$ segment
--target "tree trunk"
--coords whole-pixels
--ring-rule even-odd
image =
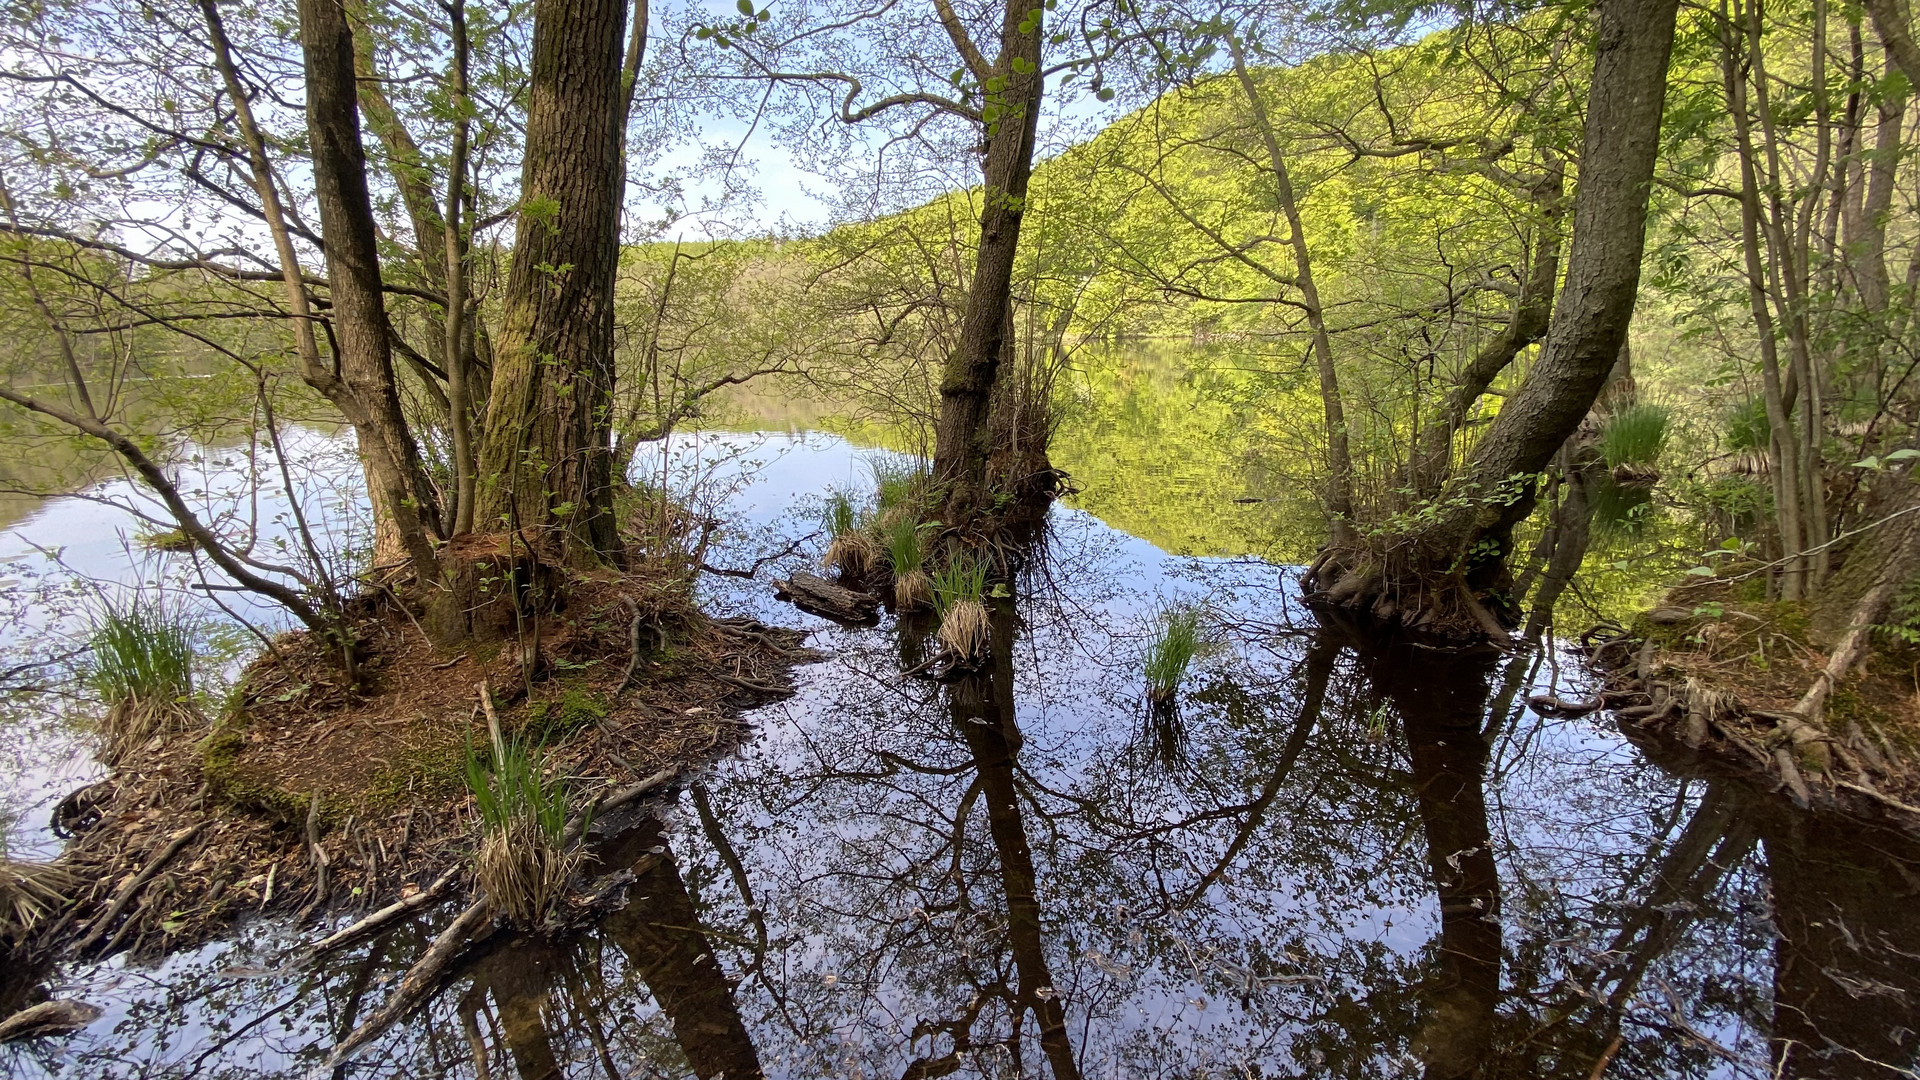
[[[1367,557],[1350,570],[1326,560],[1336,571],[1316,576],[1323,602],[1370,609],[1382,595],[1419,598],[1385,606],[1436,630],[1468,636],[1493,632],[1498,627],[1478,595],[1505,586],[1512,527],[1532,510],[1534,480],[1578,428],[1605,386],[1625,342],[1639,283],[1649,193],[1657,154],[1678,0],[1601,0],[1567,275],[1538,361],[1477,445],[1455,490],[1459,505],[1391,550]]]
[[[1009,0],[1005,11],[999,57],[993,73],[1007,82],[1003,91],[989,97],[989,109],[997,110],[989,122],[979,246],[958,345],[946,360],[940,386],[940,413],[936,427],[934,482],[943,491],[948,525],[964,523],[991,504],[987,468],[991,451],[988,422],[994,387],[1011,327],[1009,315],[1012,279],[1029,180],[1043,84],[1039,71],[1042,6],[1035,0]]]
[[[438,531],[435,494],[419,461],[418,450],[402,411],[392,366],[390,332],[385,309],[375,224],[368,189],[358,116],[353,35],[340,0],[300,0],[299,13],[307,86],[307,122],[332,307],[333,342],[339,376],[358,401],[362,415],[354,419],[362,456],[369,470],[369,495],[374,515],[376,559],[409,558],[421,580],[433,579],[435,562],[429,537]]]
[[[626,7],[620,0],[536,0],[521,204],[484,429],[477,452],[480,481],[476,495],[476,528],[550,534],[565,561],[578,567],[599,564],[618,555],[612,508],[611,429],[613,294],[618,261],[619,206],[622,189],[622,68]]]
[[[1329,335],[1314,276],[1314,270],[1295,193],[1276,129],[1246,65],[1243,48],[1237,35],[1227,35],[1236,79],[1246,96],[1265,149],[1279,207],[1288,222],[1287,243],[1294,257],[1296,285],[1311,333],[1311,349],[1319,381],[1327,440],[1326,463],[1329,475],[1325,497],[1332,545],[1344,548],[1351,543],[1353,532],[1353,470],[1343,403]]]
[[[1804,535],[1800,514],[1799,441],[1795,436],[1783,379],[1761,247],[1762,219],[1756,151],[1753,144],[1746,88],[1746,76],[1734,36],[1743,32],[1739,23],[1722,12],[1722,57],[1724,90],[1733,124],[1741,178],[1742,249],[1750,304],[1758,337],[1764,398],[1769,425],[1770,478],[1782,557],[1787,559],[1780,583],[1789,600],[1800,596],[1805,581],[1804,560],[1797,557]]]

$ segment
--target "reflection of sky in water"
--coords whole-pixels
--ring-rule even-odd
[[[1078,511],[1055,509],[1046,558],[1023,583],[1013,665],[1019,819],[1037,871],[1042,947],[1082,1075],[1418,1076],[1452,999],[1429,843],[1435,826],[1412,752],[1459,755],[1432,718],[1470,659],[1409,651],[1381,658],[1323,649],[1283,628],[1303,620],[1288,572],[1254,561],[1173,558]],[[939,1058],[953,1043],[933,1029],[965,1013],[982,985],[1018,981],[1008,944],[1003,857],[974,781],[982,772],[941,687],[902,677],[897,629],[843,630],[772,600],[766,583],[704,579],[712,607],[806,628],[827,659],[798,670],[799,694],[755,713],[756,740],[702,783],[717,832],[683,795],[663,839],[694,909],[707,960],[737,983],[731,999],[764,1069],[772,1076],[901,1076],[916,1056]],[[1649,765],[1603,722],[1542,720],[1519,707],[1528,692],[1554,684],[1554,663],[1491,664],[1492,689],[1512,692],[1485,762],[1485,821],[1501,890],[1499,1002],[1485,1012],[1511,1075],[1587,1076],[1607,1040],[1581,1034],[1604,1015],[1560,980],[1597,981],[1588,966],[1608,947],[1647,959],[1625,997],[1624,1045],[1606,1076],[1765,1075],[1775,955],[1757,828],[1773,861],[1786,858],[1780,825],[1723,787],[1675,778]],[[72,992],[110,1008],[105,1018],[59,1049],[0,1051],[19,1074],[191,1075],[222,1070],[291,1075],[379,999],[424,940],[413,928],[368,955],[341,958],[313,977],[283,975],[275,953],[256,942],[218,945],[147,972],[112,966],[75,975]],[[685,1075],[685,1050],[665,1016],[699,979],[649,955],[614,919],[561,944],[500,944],[409,1026],[383,1038],[353,1075],[474,1076],[463,1016],[472,1017],[498,1077],[548,1051],[575,1076]],[[733,527],[710,563],[741,566],[813,529],[813,501],[829,486],[867,483],[860,452],[831,437],[681,435],[635,468],[725,512]],[[1139,656],[1157,604],[1175,595],[1207,603],[1225,628],[1226,648],[1203,662],[1184,696],[1185,760],[1169,769],[1144,751]],[[975,1051],[960,1075],[994,1074],[1048,1072],[1030,1015],[1016,1040],[1004,1008],[988,1003],[974,1023]],[[1310,654],[1323,657],[1325,703],[1289,771],[1279,773],[1311,689]],[[1659,892],[1656,869],[1701,843],[1726,855],[1722,872],[1696,860],[1673,895]],[[1583,687],[1571,656],[1554,656],[1569,697]],[[1728,806],[1746,823],[1731,831],[1704,810]],[[1513,1056],[1535,1028],[1550,1054]],[[628,907],[644,916],[659,898],[651,892]],[[1910,923],[1891,931],[1913,947]]]
[[[139,541],[168,519],[165,509],[142,485],[117,479],[90,487],[84,496],[49,500],[0,536],[0,648],[12,657],[5,665],[72,654],[85,645],[89,613],[105,602],[121,602],[138,591],[204,619],[208,654],[227,655],[233,650],[215,644],[239,638],[234,613],[270,635],[292,624],[286,613],[245,593],[221,592],[217,603],[195,586],[203,580],[191,557],[148,549]],[[7,748],[0,756],[0,803],[13,825],[7,839],[15,855],[54,853],[59,843],[46,829],[47,812],[61,796],[100,775],[84,740],[61,715],[65,699],[24,697],[7,704]],[[284,482],[267,446],[250,456],[245,446],[203,450],[185,457],[175,479],[197,515],[232,540],[254,539],[249,554],[265,563],[300,565]],[[359,465],[348,439],[295,427],[281,434],[289,459],[287,471],[302,496],[302,508],[323,552],[345,551],[364,542]],[[216,680],[232,679],[240,664],[231,661],[203,674]],[[228,579],[206,564],[204,581],[220,583]]]

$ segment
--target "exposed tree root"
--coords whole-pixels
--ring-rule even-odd
[[[1383,631],[1408,631],[1425,637],[1463,644],[1485,641],[1504,646],[1511,638],[1511,627],[1495,610],[1506,611],[1505,603],[1490,605],[1460,571],[1428,572],[1418,571],[1407,558],[1370,552],[1356,553],[1328,550],[1322,552],[1301,578],[1307,604],[1319,611],[1335,611]]]
[[[1636,639],[1615,628],[1596,628],[1581,637],[1590,665],[1606,677],[1605,697],[1625,733],[1635,741],[1672,740],[1782,791],[1801,809],[1882,821],[1909,832],[1920,833],[1920,809],[1908,795],[1920,787],[1920,772],[1889,743],[1874,744],[1856,724],[1839,734],[1829,731],[1796,711],[1776,711],[1752,707],[1735,694],[1708,686],[1698,678],[1669,675],[1653,642]],[[1613,703],[1644,698],[1646,703],[1620,706]]]

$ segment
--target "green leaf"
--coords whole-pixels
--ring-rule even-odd
[[[755,10],[752,0],[736,0],[736,7],[743,15],[751,17],[755,14]]]
[[[1883,467],[1879,458],[1875,456],[1869,456],[1869,457],[1853,463],[1851,467],[1874,470],[1878,470]]]
[[[1887,462],[1902,461],[1920,457],[1920,449],[1904,448],[1887,453],[1882,460]]]
[[[1696,566],[1687,570],[1685,573],[1693,576],[1710,577],[1714,576],[1715,572],[1712,568],[1705,566]]]

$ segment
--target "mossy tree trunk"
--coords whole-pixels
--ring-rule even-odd
[[[421,464],[418,447],[402,411],[392,364],[391,333],[385,308],[376,227],[370,200],[357,103],[354,36],[341,0],[301,0],[298,10],[307,88],[307,123],[332,309],[331,338],[338,377],[353,405],[342,408],[356,429],[374,516],[376,560],[409,560],[421,581],[435,578],[432,540],[438,538],[437,498]]]
[[[1036,0],[1009,0],[1004,11],[1000,53],[992,68],[989,85],[1002,87],[989,96],[987,145],[978,252],[958,345],[946,360],[940,386],[940,410],[936,428],[934,481],[944,494],[948,523],[962,523],[976,516],[993,502],[988,480],[992,450],[989,417],[1008,337],[1013,331],[1010,309],[1012,280],[1030,175],[1043,82],[1039,72],[1042,5]]]
[[[1333,549],[1317,564],[1314,579],[1323,603],[1395,612],[1397,617],[1444,633],[1506,635],[1496,614],[1509,579],[1507,566],[1512,530],[1533,509],[1535,479],[1585,419],[1610,377],[1626,340],[1640,277],[1649,194],[1656,162],[1678,0],[1602,0],[1599,12],[1567,272],[1539,358],[1472,452],[1463,473],[1446,489],[1438,513],[1382,550]]]
[[[627,6],[619,0],[536,0],[521,202],[485,422],[479,442],[475,529],[544,538],[569,566],[595,566],[617,557],[611,466],[613,297],[618,258],[619,205],[623,188],[623,51]]]

